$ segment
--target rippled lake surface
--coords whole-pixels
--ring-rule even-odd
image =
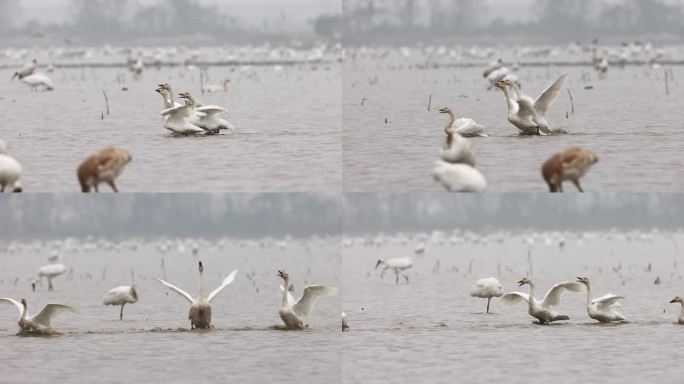
[[[378,237],[381,241],[355,243],[345,249],[343,262],[344,290],[343,310],[350,315],[351,330],[343,333],[345,382],[374,383],[451,383],[455,382],[560,383],[588,382],[597,379],[607,382],[633,383],[652,382],[675,383],[682,382],[678,363],[684,356],[680,343],[684,327],[675,324],[680,308],[668,302],[684,291],[683,262],[680,249],[684,236],[680,234],[660,234],[650,239],[631,239],[604,236],[579,237],[566,233],[566,246],[562,251],[554,240],[548,247],[539,237],[531,249],[531,267],[527,260],[529,246],[522,240],[528,236],[512,235],[497,241],[493,235],[486,241],[427,241],[428,247],[423,257],[414,255],[414,247],[426,240],[413,235],[387,238]],[[485,314],[486,300],[469,297],[470,287],[480,277],[498,276],[506,291],[522,290],[514,283],[531,271],[540,299],[552,285],[581,275],[591,277],[594,297],[611,292],[625,296],[621,311],[630,321],[624,324],[612,325],[595,324],[586,314],[586,294],[564,294],[559,311],[570,316],[570,321],[549,326],[534,325],[525,305],[503,307],[497,299],[492,300],[491,314]],[[415,266],[409,271],[410,284],[395,285],[393,273],[388,273],[382,281],[373,269],[378,258],[413,256]],[[661,278],[662,285],[653,285],[657,276]]]
[[[50,246],[40,250],[19,249],[14,253],[3,252],[0,258],[0,297],[26,298],[33,314],[46,303],[55,302],[69,304],[78,309],[81,315],[63,314],[52,325],[64,335],[49,337],[16,337],[16,308],[8,305],[0,305],[0,357],[3,362],[0,383],[79,383],[85,380],[92,383],[157,382],[174,383],[231,381],[249,383],[278,382],[339,382],[341,367],[340,296],[319,300],[314,310],[311,327],[303,331],[287,331],[276,328],[282,324],[278,315],[281,299],[277,270],[283,268],[289,271],[296,298],[306,283],[339,286],[339,240],[330,239],[306,241],[288,240],[285,247],[271,245],[262,248],[256,243],[241,246],[240,242],[210,243],[198,239],[200,252],[194,257],[188,247],[183,254],[174,249],[163,255],[147,243],[134,250],[125,244],[117,249],[101,247],[88,251],[63,251],[64,263],[73,269],[73,278],[69,281],[64,274],[54,280],[55,291],[47,293],[47,283],[32,293],[29,281],[50,254]],[[160,264],[164,257],[168,281],[195,295],[198,289],[197,260],[204,261],[206,289],[212,290],[234,269],[240,269],[235,282],[212,301],[212,331],[189,331],[188,302],[153,279],[164,276]],[[131,284],[131,269],[134,273],[140,299],[137,303],[125,306],[123,322],[118,320],[119,308],[101,305],[102,296],[112,287]],[[252,283],[247,274],[254,275]]]
[[[569,131],[568,135],[549,137],[519,137],[517,129],[507,121],[507,110],[503,95],[496,87],[488,92],[482,66],[448,66],[452,61],[443,58],[441,65],[432,66],[428,58],[407,63],[399,58],[346,60],[344,71],[344,176],[344,186],[346,191],[442,191],[442,187],[432,180],[431,172],[445,138],[444,131],[448,117],[437,113],[438,109],[449,105],[458,117],[469,117],[486,126],[490,137],[473,139],[478,167],[487,179],[490,191],[544,192],[548,190],[541,176],[540,165],[554,154],[573,146],[580,146],[595,152],[600,161],[582,181],[586,191],[672,192],[684,190],[684,183],[678,173],[684,164],[680,149],[684,144],[684,127],[681,110],[683,69],[679,65],[655,69],[645,66],[612,67],[605,79],[599,79],[590,66],[554,64],[544,67],[521,67],[517,73],[521,80],[524,92],[535,98],[564,72],[569,74],[568,86],[574,99],[574,115],[568,91],[564,88],[547,116],[551,125]],[[666,95],[665,78],[667,70],[670,95]],[[430,112],[427,106],[432,95]],[[567,190],[575,190],[569,184]]]
[[[0,130],[0,137],[9,144],[9,153],[22,163],[23,169],[22,181],[27,192],[44,191],[59,192],[80,191],[76,177],[76,167],[89,155],[107,146],[116,145],[129,150],[134,158],[117,182],[122,192],[335,191],[341,188],[341,85],[339,64],[330,64],[271,65],[259,66],[245,65],[210,67],[205,84],[219,85],[220,92],[201,95],[200,72],[197,68],[175,67],[147,68],[139,80],[133,80],[125,68],[57,68],[50,76],[55,84],[54,92],[31,92],[27,86],[16,81],[3,82],[0,104],[4,117]],[[223,116],[235,126],[237,130],[216,136],[176,137],[163,127],[160,112],[164,109],[161,97],[154,91],[159,83],[171,83],[174,94],[187,90],[205,104],[215,104],[228,108],[228,113]],[[0,70],[0,78],[10,80],[14,69]],[[107,116],[103,88],[109,97],[110,114]],[[227,93],[222,92],[223,79],[231,79]]]

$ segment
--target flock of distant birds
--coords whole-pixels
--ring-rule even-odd
[[[441,159],[436,162],[432,174],[435,180],[447,190],[453,192],[485,192],[488,185],[485,176],[477,169],[473,149],[469,138],[488,137],[483,126],[469,118],[456,119],[452,110],[447,107],[439,110],[439,114],[446,114],[450,117],[445,130],[447,137],[441,149]],[[549,136],[567,134],[565,130],[552,128],[546,117],[547,113],[568,79],[566,73],[544,90],[538,98],[534,99],[521,91],[520,79],[506,66],[501,58],[488,64],[482,76],[492,85],[503,93],[507,107],[507,120],[524,136]],[[563,183],[570,180],[580,192],[584,192],[580,180],[599,159],[592,151],[577,147],[573,147],[554,155],[542,164],[542,175],[551,193],[563,192]],[[608,69],[607,60],[598,57],[595,49],[593,61],[595,70],[604,75]]]
[[[156,91],[163,97],[164,109],[161,113],[163,126],[177,136],[206,135],[216,135],[222,131],[235,129],[234,125],[219,116],[227,112],[226,108],[214,105],[204,105],[197,101],[190,92],[181,92],[178,97],[183,100],[183,104],[175,101],[171,86],[165,83],[159,85]],[[91,155],[82,162],[77,169],[77,176],[82,192],[99,192],[99,184],[108,184],[114,192],[118,192],[115,182],[126,166],[132,160],[132,156],[127,150],[114,147],[107,147]],[[7,144],[0,138],[0,192],[23,192],[23,187],[20,180],[22,172],[21,164],[9,154]],[[16,78],[29,86],[32,91],[42,90],[49,91],[54,90],[54,85],[52,81],[46,74],[38,72],[38,63],[35,59],[14,73],[12,80]],[[144,63],[130,55],[127,61],[127,67],[134,76],[139,76],[144,71]],[[208,92],[216,92],[221,90],[220,86],[211,84],[202,89]],[[223,91],[226,92],[229,80],[223,82]]]
[[[306,286],[300,298],[295,300],[290,292],[289,275],[286,271],[278,271],[277,275],[284,281],[280,287],[282,292],[282,303],[278,313],[286,329],[303,329],[309,327],[309,319],[314,306],[319,298],[337,295],[337,288],[321,285]],[[178,294],[190,303],[188,318],[190,322],[191,329],[211,329],[212,311],[211,303],[222,290],[234,282],[238,271],[234,270],[222,281],[221,285],[207,295],[204,289],[203,264],[200,260],[198,265],[199,277],[199,294],[195,297],[186,291],[162,279],[156,279],[162,284]],[[51,325],[51,321],[59,315],[67,312],[78,313],[75,308],[68,305],[51,303],[46,305],[36,314],[32,316],[28,312],[28,303],[25,297],[19,300],[9,298],[0,298],[0,304],[13,304],[17,309],[20,315],[17,321],[20,335],[37,334],[42,335],[53,335],[60,334]],[[138,300],[138,293],[135,285],[116,287],[107,292],[103,299],[102,305],[120,306],[120,314],[119,319],[123,321],[123,312],[125,304],[135,304]],[[32,281],[32,290],[36,291],[36,284],[41,283],[43,278],[47,279],[49,292],[54,288],[51,280],[67,272],[67,267],[60,262],[59,254],[55,254],[49,258],[49,263],[38,270],[39,281]],[[342,318],[342,326],[343,330],[348,326],[344,312]]]
[[[584,288],[587,298],[586,305],[587,313],[590,318],[602,323],[612,323],[628,321],[619,311],[620,303],[625,298],[611,293],[597,298],[592,297],[591,284],[588,277],[578,277],[576,282],[564,282],[554,285],[546,294],[542,300],[538,300],[535,296],[535,283],[528,277],[522,278],[518,283],[520,287],[529,286],[529,293],[517,292],[504,293],[504,289],[499,280],[493,277],[479,279],[471,288],[470,295],[474,297],[487,299],[486,313],[490,313],[490,305],[492,298],[500,298],[504,304],[513,304],[525,302],[528,307],[528,314],[537,320],[536,323],[540,325],[546,325],[553,322],[570,320],[569,316],[557,312],[554,308],[560,305],[561,296],[566,292],[582,293]],[[400,257],[402,258],[382,259],[378,260],[375,268],[382,267],[380,274],[381,280],[387,270],[392,270],[396,275],[395,284],[399,284],[401,275],[409,284],[409,279],[405,272],[413,266],[413,260],[409,257]],[[677,296],[670,301],[670,303],[681,303],[682,309],[678,318],[678,323],[684,326],[684,298]]]

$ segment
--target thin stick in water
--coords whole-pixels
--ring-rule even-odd
[[[665,81],[666,95],[669,95],[669,73],[666,69],[665,74]]]
[[[430,112],[431,108],[432,95],[430,95],[429,97],[428,108],[427,106],[427,111]]]
[[[109,115],[110,115],[110,109],[108,101],[108,97],[105,90],[104,89],[102,90],[106,103],[106,114]]]
[[[571,103],[571,109],[573,115],[575,113],[574,100],[573,96],[570,89],[568,87],[567,91],[569,95]]]

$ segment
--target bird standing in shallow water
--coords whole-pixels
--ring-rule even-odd
[[[552,193],[563,192],[563,181],[572,181],[580,192],[585,192],[581,186],[580,180],[598,160],[597,156],[592,152],[578,147],[574,147],[553,156],[542,165],[542,175]]]

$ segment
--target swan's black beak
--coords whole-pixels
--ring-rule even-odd
[[[674,303],[678,302],[674,299],[670,301],[670,303]]]
[[[525,282],[522,280],[521,280],[517,282],[519,285],[519,287],[521,287],[525,285]]]
[[[378,260],[376,264],[375,269],[377,270],[378,267],[382,264],[382,260]]]

